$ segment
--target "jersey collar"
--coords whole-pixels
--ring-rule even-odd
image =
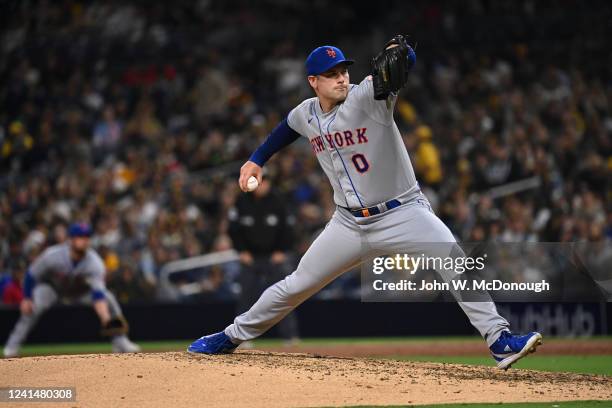
[[[335,113],[342,104],[342,103],[338,104],[332,109],[329,111],[325,113],[322,110],[320,103],[319,98],[317,97],[314,104],[314,107],[316,115],[320,118],[325,118],[329,117]]]

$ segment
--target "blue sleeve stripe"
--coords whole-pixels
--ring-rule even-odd
[[[93,290],[92,293],[92,297],[94,301],[105,299],[105,296],[104,291],[97,289],[99,290]]]
[[[265,141],[261,144],[251,156],[249,160],[261,166],[262,166],[278,151],[292,143],[299,138],[300,134],[293,130],[287,123],[287,119],[283,119],[268,136]]]
[[[407,57],[409,62],[409,69],[411,69],[416,63],[416,54],[412,47],[409,46],[408,49],[408,53]]]
[[[32,293],[34,288],[36,284],[36,282],[29,269],[28,269],[25,274],[23,287],[24,297],[30,299],[32,298]]]

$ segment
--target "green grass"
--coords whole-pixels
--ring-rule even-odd
[[[401,343],[412,342],[439,342],[444,343],[458,341],[462,342],[467,341],[482,341],[477,337],[413,337],[409,338],[391,337],[389,338],[319,338],[305,339],[300,342],[300,345],[310,346],[354,344],[368,345]],[[109,341],[100,343],[76,343],[54,344],[28,344],[24,345],[21,352],[23,355],[74,354],[93,353],[103,353],[112,351]],[[192,340],[187,339],[185,340],[172,340],[160,341],[138,342],[144,351],[184,351]],[[260,339],[254,342],[256,347],[278,347],[284,344],[282,340],[276,339]]]
[[[421,337],[416,336],[412,337],[388,337],[382,338],[378,337],[340,338],[310,338],[301,340],[300,344],[313,346],[322,345],[328,346],[339,345],[369,345],[392,344],[417,343],[425,342],[430,343],[465,342],[482,342],[481,338],[476,336]],[[254,343],[259,346],[260,345],[264,347],[269,346],[278,346],[283,344],[283,341],[278,339],[269,339],[263,338],[255,341]]]
[[[416,406],[410,405],[401,407],[428,408],[501,408],[581,408],[608,408],[612,407],[612,401],[569,401],[567,402],[557,402],[535,403],[511,403],[507,404],[495,403],[471,404],[467,403],[463,404],[449,404],[427,405],[420,405]],[[399,406],[385,406],[387,407],[376,406],[376,408],[399,408]],[[350,408],[365,408],[371,406],[353,406]]]
[[[531,355],[517,362],[512,368],[529,369],[558,372],[560,371],[569,372],[597,374],[612,376],[612,355]],[[494,366],[495,362],[487,356],[394,356],[389,358],[407,361],[422,361],[477,365]]]
[[[374,337],[344,338],[313,338],[303,339],[301,343],[307,345],[339,345],[346,344],[369,345],[385,344],[404,343],[422,343],[420,342],[433,343],[466,342],[482,342],[481,337],[476,335],[472,336],[422,336],[400,337]],[[583,340],[591,342],[612,342],[612,336],[595,336],[588,338],[575,338],[567,340]],[[276,339],[268,339],[264,338],[254,341],[258,345],[277,345],[282,344],[282,340]],[[546,337],[545,342],[564,342],[564,338]]]
[[[299,344],[307,346],[339,346],[344,344],[361,345],[393,344],[404,343],[420,343],[479,342],[483,341],[477,336],[452,336],[447,337],[410,337],[366,338],[315,338],[303,339]],[[38,344],[30,345],[26,344],[23,348],[23,354],[31,355],[50,354],[66,354],[110,352],[110,343],[77,343],[55,344]],[[169,351],[184,350],[193,339],[171,340],[139,343],[145,351]],[[283,341],[278,339],[269,339],[263,338],[254,342],[256,347],[275,347],[283,345]],[[612,336],[599,336],[588,339],[588,341],[599,342],[612,341]],[[546,341],[564,341],[556,339]]]
[[[21,355],[25,356],[44,355],[69,354],[111,353],[111,345],[109,341],[102,343],[76,343],[54,344],[27,344],[22,347],[21,351]],[[190,343],[188,340],[176,340],[172,341],[137,342],[143,350],[148,352],[159,351],[184,351]]]

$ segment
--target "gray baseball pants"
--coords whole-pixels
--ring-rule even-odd
[[[377,247],[377,252],[388,243],[388,253],[409,253],[416,248],[423,249],[417,243],[449,243],[448,249],[456,242],[450,230],[433,212],[426,198],[421,193],[407,203],[381,214],[361,218],[355,217],[345,209],[338,208],[325,228],[312,244],[302,258],[296,270],[284,279],[269,287],[249,310],[235,318],[234,322],[224,330],[233,342],[238,343],[256,338],[264,333],[295,308],[343,273],[361,264],[369,256],[364,251],[364,241],[372,243]],[[495,342],[501,332],[508,329],[508,322],[500,316],[493,301],[464,302],[458,301],[471,323],[486,340],[489,346]],[[454,276],[445,271],[437,271],[446,282]],[[450,253],[444,254],[436,253],[428,256],[446,256]]]
[[[50,285],[43,283],[39,283],[34,288],[32,292],[33,310],[32,314],[28,315],[21,315],[7,341],[6,346],[11,348],[20,347],[43,314],[56,303],[59,299],[57,292]],[[122,315],[121,309],[114,295],[105,288],[104,293],[109,306],[110,317],[114,317]],[[89,293],[77,299],[79,303],[88,304],[92,304],[92,297]]]

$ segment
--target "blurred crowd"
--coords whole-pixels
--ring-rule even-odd
[[[395,32],[411,33],[419,60],[398,103],[396,118],[423,189],[438,214],[461,241],[531,242],[610,241],[612,237],[612,58],[606,38],[612,38],[612,9],[605,1],[587,5],[577,1],[470,1],[459,4],[448,2],[388,2],[377,10],[352,2],[295,2],[279,0],[259,2],[196,2],[42,1],[3,2],[0,47],[0,277],[7,303],[14,303],[25,267],[47,245],[66,241],[66,225],[73,219],[90,220],[96,230],[92,242],[106,263],[108,283],[123,303],[155,298],[161,266],[173,260],[233,248],[228,233],[228,214],[240,193],[236,181],[240,165],[293,106],[310,95],[303,66],[304,57],[316,46],[333,42],[358,61],[351,73],[353,83],[359,82],[369,69],[369,60]],[[267,176],[295,219],[292,250],[299,258],[334,211],[331,189],[307,143],[301,139],[269,161]],[[213,294],[225,283],[223,277],[210,280],[206,290]]]

